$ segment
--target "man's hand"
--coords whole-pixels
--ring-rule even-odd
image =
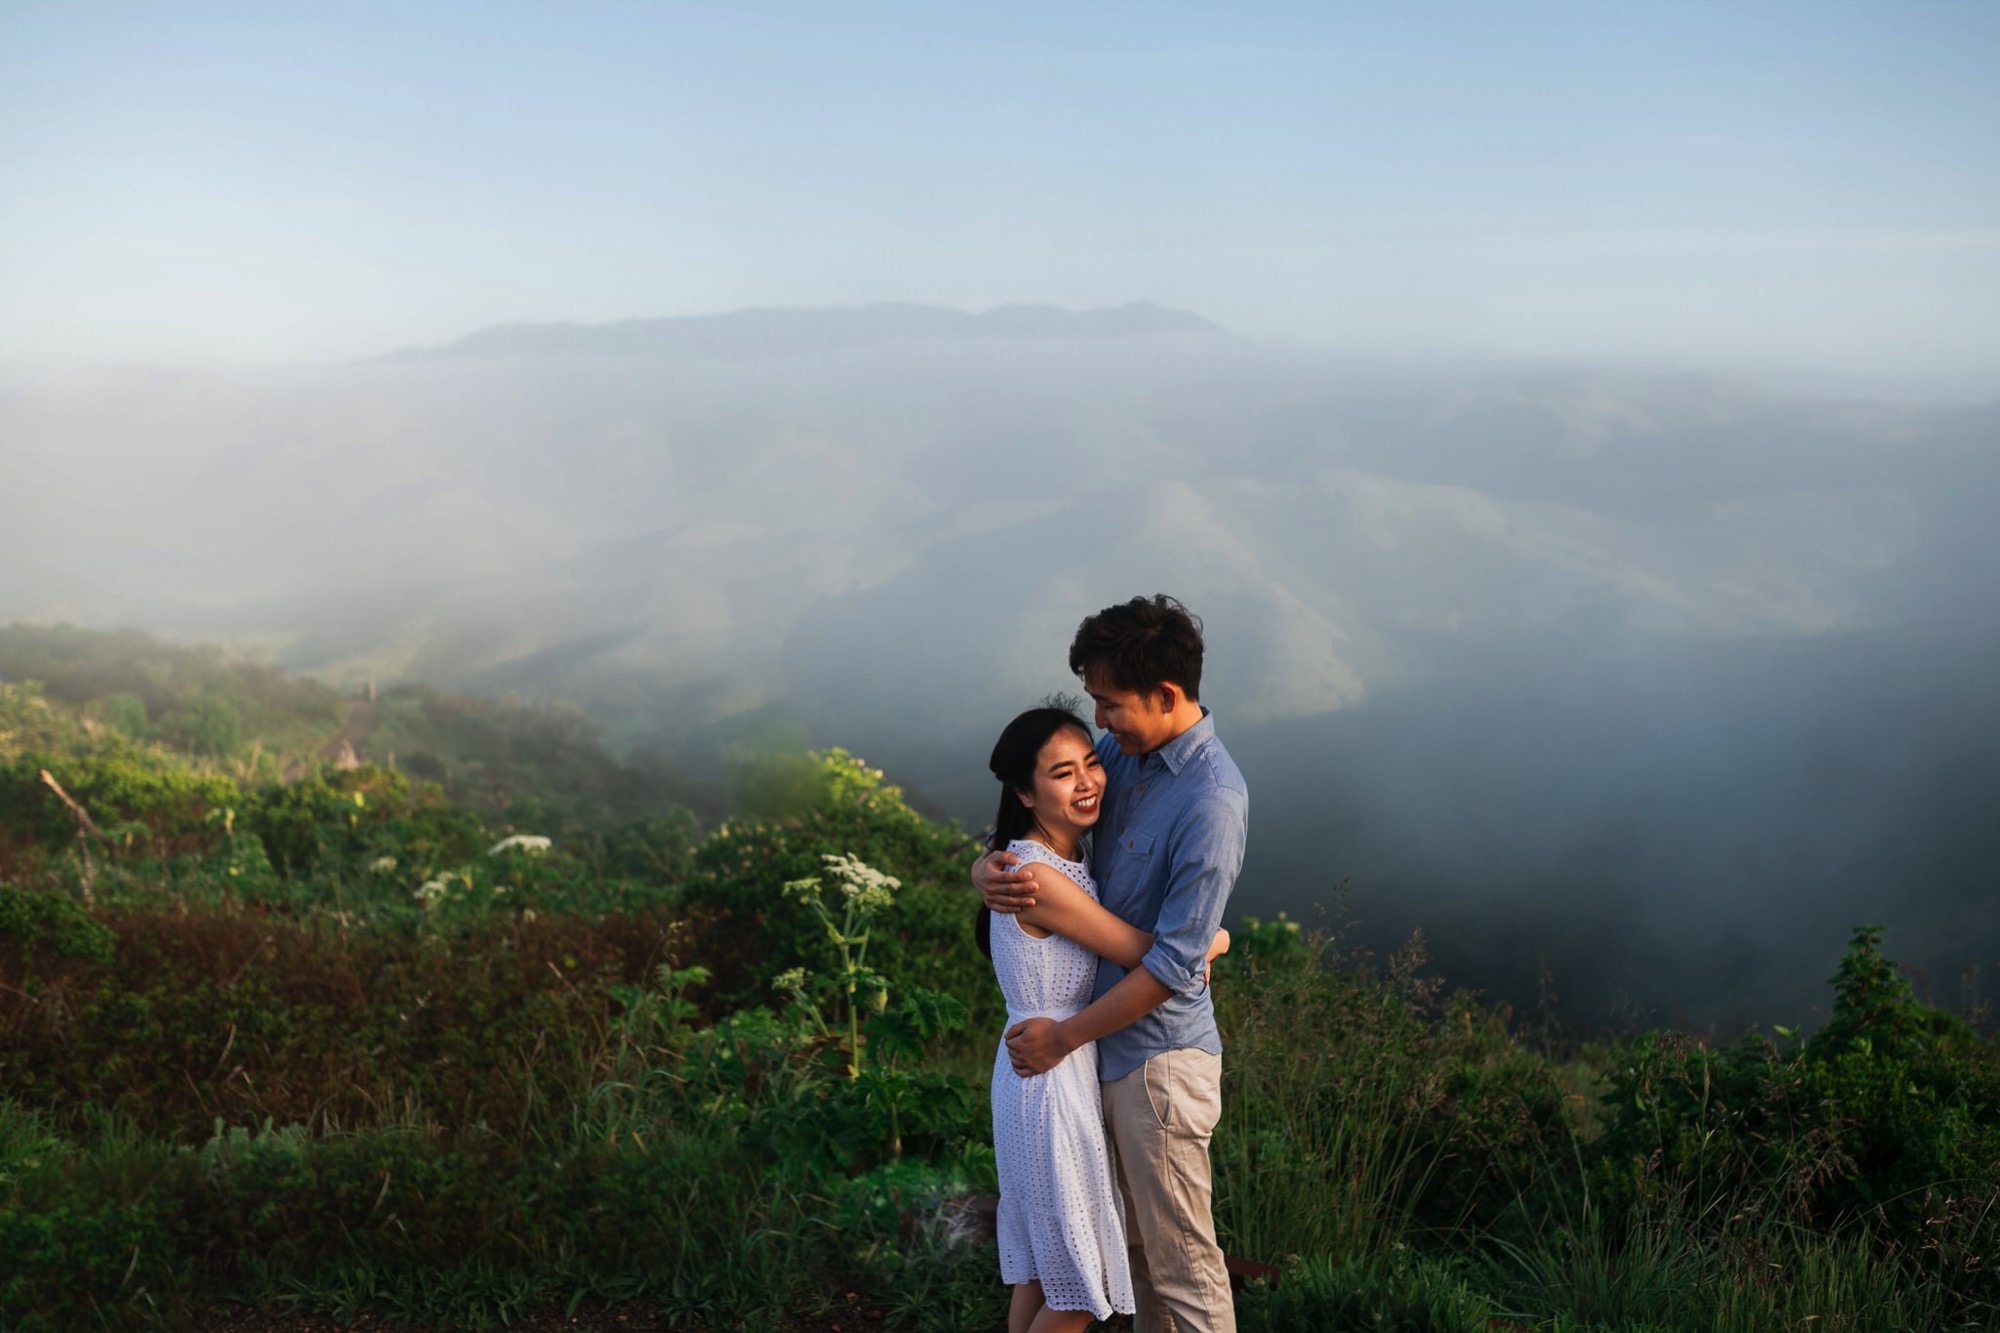
[[[1024,862],[1016,855],[1006,851],[990,852],[973,863],[971,878],[986,907],[997,913],[1015,914],[1033,907],[1036,902],[1033,881]]]
[[[1025,1019],[1008,1029],[1005,1035],[1010,1061],[1015,1072],[1022,1077],[1032,1077],[1049,1071],[1062,1062],[1076,1047],[1065,1038],[1059,1024],[1054,1020],[1046,1018]]]

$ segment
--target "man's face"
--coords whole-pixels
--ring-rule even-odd
[[[1118,689],[1106,680],[1094,669],[1087,669],[1084,678],[1086,690],[1095,702],[1095,722],[1098,729],[1111,733],[1122,754],[1133,756],[1150,753],[1174,737],[1173,722],[1161,691],[1138,692]]]

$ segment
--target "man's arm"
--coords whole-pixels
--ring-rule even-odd
[[[1135,1022],[1177,993],[1194,995],[1207,985],[1209,953],[1241,864],[1247,840],[1247,797],[1238,789],[1219,788],[1177,826],[1170,837],[1172,868],[1153,943],[1138,967],[1080,1013],[1066,1020],[1030,1019],[1015,1025],[1006,1034],[1011,1063],[1024,1078],[1048,1071],[1085,1041],[1096,1040]]]
[[[1155,941],[1142,960],[1142,967],[1172,992],[1192,996],[1206,988],[1208,955],[1242,864],[1247,841],[1247,799],[1240,789],[1219,787],[1180,820],[1168,835],[1170,866],[1167,887],[1155,927]]]
[[[1174,993],[1143,967],[1135,968],[1082,1012],[1060,1021],[1043,1018],[1026,1019],[1007,1030],[1006,1037],[1010,1060],[1016,1073],[1026,1078],[1047,1072],[1082,1045],[1130,1025],[1165,1002]]]
[[[1155,941],[1152,932],[1138,929],[1109,911],[1067,876],[1047,864],[1029,862],[1025,867],[1032,877],[1038,897],[1036,905],[1020,913],[1018,919],[1027,926],[1054,933],[1127,970],[1138,968]],[[1205,957],[1209,963],[1230,949],[1230,938],[1227,930],[1217,930]]]
[[[976,860],[971,869],[971,879],[985,906],[992,911],[1008,914],[1015,914],[1033,907],[1037,900],[1034,883],[1025,863],[1013,853],[1001,850],[988,852]]]

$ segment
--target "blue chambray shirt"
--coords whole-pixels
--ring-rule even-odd
[[[1103,906],[1135,927],[1153,932],[1157,938],[1141,964],[1174,993],[1160,1006],[1132,1024],[1097,1041],[1100,1079],[1123,1078],[1157,1053],[1194,1047],[1219,1056],[1222,1049],[1203,963],[1241,867],[1247,841],[1248,786],[1217,736],[1207,708],[1199,722],[1151,754],[1126,757],[1108,733],[1097,738],[1096,749],[1107,778],[1101,813],[1093,835],[1091,866]],[[1100,959],[1093,997],[1101,997],[1126,975],[1126,968]]]

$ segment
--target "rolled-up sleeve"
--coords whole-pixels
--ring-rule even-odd
[[[1142,966],[1171,991],[1185,996],[1199,993],[1206,985],[1206,957],[1224,913],[1227,899],[1241,869],[1247,843],[1247,793],[1218,783],[1203,795],[1175,827],[1169,839],[1170,874],[1155,931],[1155,942],[1142,960]]]

